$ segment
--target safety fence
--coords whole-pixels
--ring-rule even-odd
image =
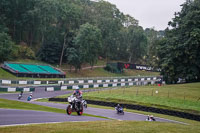
[[[0,80],[0,84],[3,85],[9,85],[13,84],[18,85],[36,85],[53,84],[63,85],[66,84],[77,84],[89,83],[87,84],[96,83],[103,83],[120,82],[124,82],[129,81],[127,82],[134,81],[139,81],[156,82],[162,82],[162,76],[150,76],[148,77],[103,77],[85,78],[80,78],[57,80],[42,81],[38,80],[6,80],[4,79]]]
[[[32,88],[28,87],[0,87],[0,92],[16,92],[20,91],[29,92],[35,91],[35,88],[31,87]]]
[[[162,109],[153,107],[149,107],[140,105],[126,104],[119,104],[124,108],[136,110],[148,112],[157,113],[161,114],[174,116],[187,119],[198,121],[200,121],[200,115],[197,115],[189,113],[178,111],[170,110],[166,109]],[[119,103],[109,102],[101,101],[97,101],[85,99],[89,105],[90,104],[105,106],[114,107]],[[49,98],[49,101],[66,102],[67,102],[67,98]]]
[[[143,85],[153,85],[156,83],[154,82],[140,81],[134,82],[136,81],[132,82],[134,81],[129,81],[125,82],[120,82],[104,83],[101,84],[99,83],[81,84],[76,84],[70,85],[54,86],[49,86],[45,88],[45,91],[57,91],[71,89],[76,89],[77,87],[85,89],[90,88],[99,88],[114,87],[118,87],[131,86],[138,85],[136,86]]]

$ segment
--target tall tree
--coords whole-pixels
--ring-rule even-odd
[[[95,62],[96,64],[101,48],[101,40],[102,42],[101,34],[100,30],[95,26],[88,24],[90,23],[85,23],[87,24],[81,25],[81,26],[78,34],[75,39],[75,43],[76,45],[80,45],[80,53],[81,53],[83,57],[83,61],[90,64],[92,68]]]
[[[129,62],[138,63],[139,63],[140,59],[145,55],[146,51],[147,40],[143,30],[142,27],[136,26],[129,26],[128,29],[128,36],[127,34],[128,38],[127,38],[129,57]]]
[[[14,49],[14,45],[15,46],[10,37],[7,33],[3,32],[0,32],[0,62],[6,61],[7,60],[12,59],[12,53]]]
[[[177,83],[175,82],[179,79],[177,78],[183,78],[187,80],[185,81],[200,81],[200,26],[200,1],[198,0],[189,0],[183,4],[181,12],[175,13],[175,17],[169,24],[172,28],[171,30],[167,29],[166,30],[166,37],[160,44],[159,53],[160,62],[162,69],[162,73],[167,81],[170,83]]]

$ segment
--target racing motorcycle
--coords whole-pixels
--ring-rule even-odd
[[[82,101],[83,107],[87,108],[87,101],[83,99]]]
[[[77,112],[78,115],[82,115],[83,113],[83,104],[81,99],[79,98],[81,97],[76,96],[78,97],[71,95],[72,96],[68,97],[68,102],[71,103],[67,106],[66,111],[69,116],[72,112]]]
[[[27,101],[31,101],[32,97],[32,94],[27,97]]]
[[[148,116],[146,120],[147,121],[156,121],[156,119],[152,116],[154,115],[148,115]]]
[[[124,115],[124,111],[122,107],[117,108],[119,107],[115,107],[116,112],[117,114],[121,114]]]
[[[18,100],[20,100],[22,98],[22,94],[19,94],[18,96]]]

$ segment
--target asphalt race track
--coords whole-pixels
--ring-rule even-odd
[[[25,124],[42,123],[49,123],[58,122],[75,121],[88,121],[88,119],[92,121],[104,120],[108,120],[107,119],[99,118],[96,117],[80,116],[75,115],[69,116],[66,114],[56,113],[48,112],[38,111],[26,110],[8,109],[0,109],[0,124],[1,126],[6,125],[18,125]]]
[[[40,111],[21,110],[11,109],[0,109],[0,124],[1,126],[6,125],[20,124],[41,123],[61,122],[68,121],[92,121],[105,120],[109,120],[95,117],[71,115],[70,116],[66,114],[53,113]],[[126,120],[141,121],[145,121],[147,117],[147,116],[140,114],[127,112],[123,115],[116,114],[116,112],[113,108],[113,110],[107,109],[102,109],[89,107],[86,109],[84,109],[84,113],[105,117],[118,120]],[[53,97],[59,95],[72,93],[72,91],[64,91],[46,92],[44,87],[38,87],[34,93],[33,91],[33,99]],[[22,99],[20,100],[17,99],[19,93],[8,93],[6,94],[0,94],[0,98],[2,98],[12,100],[16,100],[24,102],[28,102],[26,100],[30,93],[24,93]],[[66,109],[68,103],[64,104],[55,103],[43,102],[38,102],[33,100],[29,102],[31,103],[46,106],[63,109]],[[165,122],[169,122],[182,123],[180,122],[166,119],[155,117],[157,122],[158,121]]]

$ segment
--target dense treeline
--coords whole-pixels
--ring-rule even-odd
[[[109,60],[119,60],[132,63],[139,63],[154,66],[161,67],[162,71],[162,74],[169,83],[176,83],[179,77],[185,79],[188,81],[200,80],[200,20],[200,4],[199,0],[187,0],[182,6],[182,11],[175,14],[175,18],[168,24],[173,28],[158,32],[159,31],[149,28],[144,30],[132,16],[126,15],[119,11],[116,6],[102,0],[97,1],[83,0],[0,0],[0,62],[22,58],[38,59],[49,63],[62,65],[62,63],[67,63],[73,66],[77,69],[81,69],[81,65],[88,62],[92,67],[99,57]]]
[[[162,69],[162,75],[164,75],[165,79],[168,83],[176,83],[179,78],[184,79],[188,82],[195,81],[200,81],[200,1],[198,0],[188,0],[182,5],[182,9],[181,12],[175,13],[175,17],[172,21],[168,22],[171,27],[171,29],[165,29],[166,37],[159,42],[158,48],[158,52],[157,54],[159,58],[159,63]]]
[[[7,40],[6,44],[2,44],[3,47],[7,46],[6,50],[1,49],[1,62],[10,59],[21,58],[19,57],[28,58],[36,58],[49,63],[61,64],[65,62],[79,69],[82,63],[88,63],[92,66],[97,60],[99,56],[109,60],[122,60],[137,63],[148,61],[143,59],[147,57],[148,39],[146,32],[138,25],[138,21],[129,15],[125,15],[116,8],[116,6],[104,1],[100,1],[96,2],[88,0],[14,0],[0,0],[1,20],[1,27],[2,29],[0,35],[1,39]],[[148,29],[149,37],[156,37],[149,32],[151,31],[157,32],[152,29]]]

